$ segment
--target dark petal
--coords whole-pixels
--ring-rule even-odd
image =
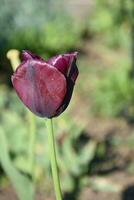
[[[43,59],[39,56],[38,56],[27,50],[23,50],[21,56],[22,61],[26,61],[30,59],[34,59],[38,61],[43,61],[44,63],[44,59]]]
[[[77,78],[79,73],[76,63],[76,59],[74,59],[71,66],[70,70],[68,74],[68,79],[73,81],[74,84]]]
[[[72,74],[71,76],[71,80],[75,83],[75,82],[77,78],[79,73],[78,68],[75,68],[75,69]]]
[[[57,116],[63,112],[68,106],[71,99],[75,83],[76,80],[79,72],[78,73],[78,69],[76,65],[77,64],[73,65],[75,67],[72,67],[70,73],[69,77],[67,77],[67,91],[64,99],[61,105],[57,110],[56,116]]]
[[[67,91],[64,99],[60,107],[58,108],[55,116],[57,116],[61,114],[68,106],[71,99],[74,87],[74,84],[72,80],[67,80]]]
[[[50,118],[56,115],[56,111],[60,106],[62,103],[66,93],[66,89],[67,85],[65,77],[55,68],[48,64],[44,62],[38,62],[34,60],[34,61],[31,59],[26,62],[21,64],[17,70],[12,77],[12,82],[15,89],[18,95],[22,101],[32,112],[41,117],[45,117]]]
[[[58,55],[60,56],[55,56],[49,59],[48,62],[50,64],[55,67],[62,73],[65,75],[67,74],[68,66],[66,61],[63,57],[62,55]]]
[[[66,77],[67,83],[67,91],[64,99],[61,105],[57,110],[56,116],[57,116],[65,110],[68,106],[71,99],[75,83],[75,82],[77,78],[79,73],[76,63],[76,59],[73,59],[73,62],[71,64],[70,71],[68,72],[68,76]]]
[[[77,52],[72,53],[68,54],[67,54],[55,56],[49,59],[48,62],[50,64],[57,68],[58,70],[66,76],[68,76],[70,70],[73,62],[74,62],[75,59],[76,61]]]

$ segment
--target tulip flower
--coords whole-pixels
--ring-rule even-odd
[[[57,164],[55,145],[53,127],[52,122],[52,118],[57,116],[61,114],[67,107],[70,101],[74,87],[78,74],[78,69],[76,63],[77,52],[54,56],[47,61],[38,56],[33,54],[29,51],[22,51],[22,62],[17,68],[12,77],[12,82],[15,89],[19,97],[22,101],[32,112],[38,116],[43,117],[50,118],[46,123],[47,128],[48,132],[48,140],[50,152],[50,156],[52,173],[54,183],[56,198],[58,200],[62,200],[62,196],[60,183]]]
[[[76,52],[68,54],[58,55],[51,58],[47,61],[38,56],[33,54],[29,51],[22,51],[22,61],[16,70],[12,77],[12,82],[15,89],[19,97],[26,106],[35,114],[41,117],[51,118],[60,115],[67,107],[70,101],[75,83],[76,79],[78,75],[78,69],[76,65],[76,60],[77,54]]]

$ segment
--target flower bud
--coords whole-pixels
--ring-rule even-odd
[[[22,51],[22,62],[17,68],[12,77],[12,83],[19,97],[22,101],[26,107],[27,107],[35,114],[41,117],[45,117],[50,118],[60,115],[67,107],[70,101],[72,94],[75,82],[78,75],[78,69],[76,65],[76,61],[77,53],[73,53],[55,56],[46,61],[40,57],[33,54],[29,51]]]

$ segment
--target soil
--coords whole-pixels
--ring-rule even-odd
[[[107,180],[112,181],[112,183],[117,184],[116,186],[121,186],[117,189],[120,191],[116,192],[99,192],[95,191],[90,188],[86,188],[82,191],[80,196],[80,200],[102,200],[100,199],[107,200],[134,200],[134,176],[131,176],[130,174],[123,172],[118,172],[114,173],[110,174],[111,175],[107,177]]]
[[[85,187],[81,192],[79,198],[79,200],[108,200],[134,200],[134,176],[131,176],[130,174],[123,172],[118,172],[110,174],[106,179],[109,183],[110,181],[117,186],[119,185],[121,187],[119,187],[117,192],[96,191],[92,189],[89,187]],[[2,190],[0,192],[0,200],[18,200],[14,191],[11,187],[9,187]],[[45,193],[41,192],[43,193],[37,193],[36,198],[36,200],[53,200],[56,198],[52,197],[47,197]],[[72,199],[67,199],[70,200]]]

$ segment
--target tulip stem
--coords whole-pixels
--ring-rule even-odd
[[[62,200],[62,195],[61,190],[59,177],[58,170],[56,155],[55,139],[54,137],[53,126],[52,119],[48,119],[46,123],[47,124],[48,136],[49,150],[50,154],[51,166],[52,173],[54,186],[55,190],[56,200]]]

